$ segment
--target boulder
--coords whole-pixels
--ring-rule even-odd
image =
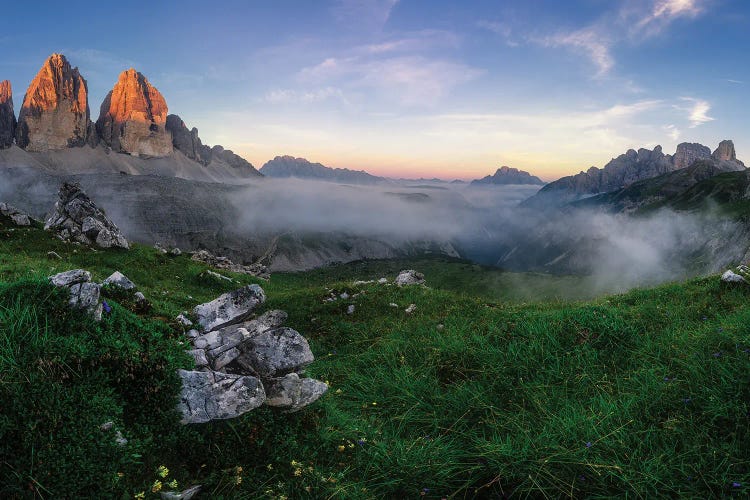
[[[261,287],[253,284],[231,292],[226,293],[214,300],[210,302],[196,306],[193,311],[198,320],[198,322],[205,330],[209,331],[227,325],[239,322],[246,318],[257,306],[265,302],[265,295]]]
[[[50,151],[86,145],[88,136],[90,117],[87,83],[76,68],[72,68],[64,56],[60,54],[53,54],[46,61],[28,88],[21,108],[16,131],[16,141],[18,146],[29,151]]]
[[[314,361],[314,357],[306,339],[296,331],[287,327],[277,328],[252,336],[240,345],[240,354],[237,358],[238,364],[243,368],[257,374],[262,378],[268,378],[279,377],[292,372],[298,372]]]
[[[0,215],[10,218],[13,223],[17,226],[30,226],[33,219],[27,214],[23,212],[12,206],[5,203],[0,203]]]
[[[193,371],[179,370],[178,373],[182,380],[182,387],[178,409],[182,415],[182,423],[187,424],[208,422],[212,420],[234,418],[258,407],[264,403],[266,398],[263,386],[259,380],[252,376],[230,374],[212,371]]]
[[[48,278],[52,285],[61,288],[65,288],[69,290],[69,304],[72,308],[81,309],[93,315],[96,321],[101,320],[103,306],[99,301],[101,293],[101,285],[91,282],[91,273],[82,269],[78,269],[57,274]]]
[[[77,269],[60,273],[49,277],[51,284],[57,287],[68,287],[78,283],[91,282],[91,273],[83,269]]]
[[[124,275],[118,271],[116,271],[111,275],[103,281],[103,285],[108,285],[116,287],[126,291],[135,289],[136,285],[129,279]]]
[[[731,270],[727,270],[721,277],[721,282],[734,283],[746,283],[745,279],[740,275],[735,273]]]
[[[160,492],[160,496],[162,500],[189,500],[194,499],[195,495],[199,493],[202,487],[201,485],[196,485],[181,491],[164,491]]]
[[[66,182],[60,187],[59,198],[45,224],[45,230],[53,230],[60,239],[90,245],[96,245],[102,248],[118,247],[128,249],[129,244],[116,225],[91,201],[78,184],[71,184]]]
[[[164,157],[172,154],[173,150],[171,133],[165,128],[168,110],[165,99],[157,89],[151,85],[144,75],[131,68],[121,73],[117,82],[102,104],[99,118],[95,124],[101,141],[117,152],[146,157]]]
[[[297,373],[290,373],[283,377],[279,378],[274,378],[264,381],[264,385],[267,399],[265,404],[290,412],[295,412],[311,404],[320,398],[328,389],[327,384],[316,379],[304,378],[300,378]]]
[[[414,270],[402,270],[396,278],[395,283],[399,286],[409,285],[424,284],[425,282],[424,275]]]
[[[15,137],[17,122],[14,110],[12,95],[12,90],[11,83],[7,80],[0,82],[0,149],[6,149],[13,145]]]

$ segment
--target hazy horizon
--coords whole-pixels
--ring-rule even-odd
[[[197,127],[204,142],[234,150],[258,167],[278,155],[291,155],[336,168],[346,168],[394,178],[476,179],[505,165],[525,170],[547,181],[599,166],[630,148],[661,146],[670,154],[679,142],[699,142],[713,148],[723,139],[734,139],[740,159],[750,147],[743,120],[750,70],[741,64],[748,41],[750,6],[738,0],[645,0],[553,2],[544,0],[523,7],[514,2],[459,2],[443,0],[422,4],[409,0],[335,0],[313,4],[288,0],[264,6],[230,1],[219,9],[207,9],[202,2],[187,1],[176,7],[140,2],[124,6],[87,3],[28,23],[10,24],[0,42],[6,56],[0,64],[0,79],[11,80],[17,113],[27,86],[51,52],[64,53],[88,81],[92,120],[99,116],[99,106],[121,71],[135,66],[165,95],[171,113],[179,114],[189,127]],[[22,18],[29,10],[19,3],[7,6],[7,18]],[[108,17],[129,28],[114,37]]]

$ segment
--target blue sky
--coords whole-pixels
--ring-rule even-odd
[[[289,154],[334,166],[368,170],[379,175],[472,178],[489,174],[502,164],[526,169],[548,180],[602,164],[629,148],[661,146],[670,153],[680,141],[700,142],[714,148],[721,139],[734,138],[740,158],[750,159],[750,135],[746,116],[750,107],[750,3],[745,0],[586,0],[468,1],[430,0],[230,1],[212,2],[184,0],[177,2],[66,2],[63,10],[57,2],[13,3],[4,7],[5,29],[0,41],[0,79],[12,80],[17,109],[27,86],[47,55],[62,51],[88,80],[93,119],[97,119],[101,102],[122,70],[132,66],[145,74],[164,95],[171,111],[199,130],[204,143],[225,145],[259,166],[276,155]]]

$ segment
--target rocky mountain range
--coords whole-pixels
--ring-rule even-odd
[[[290,156],[278,156],[261,166],[260,174],[274,178],[296,178],[343,183],[368,185],[387,182],[385,178],[374,176],[364,171],[357,171],[344,168],[331,168],[318,163],[312,163],[303,158],[297,158]]]
[[[489,175],[481,179],[472,181],[470,185],[474,186],[487,185],[516,185],[521,184],[544,185],[545,183],[537,177],[532,175],[528,172],[506,166],[501,166],[493,175]]]
[[[76,68],[72,67],[63,54],[53,54],[44,63],[26,91],[17,122],[14,113],[11,85],[7,81],[0,83],[0,149],[19,148],[32,156],[27,156],[17,151],[0,155],[0,164],[36,167],[37,163],[49,169],[63,168],[62,173],[80,173],[81,166],[98,162],[105,171],[119,168],[130,173],[143,173],[140,168],[146,163],[117,159],[103,159],[99,151],[119,153],[143,160],[161,159],[157,173],[179,175],[196,168],[185,168],[185,159],[218,171],[223,177],[224,171],[239,170],[230,176],[249,177],[261,175],[249,162],[221,146],[203,146],[196,129],[189,130],[177,115],[169,115],[166,99],[148,80],[144,75],[131,68],[121,73],[118,80],[101,105],[99,117],[95,123],[91,121],[87,82]],[[60,165],[62,157],[74,157],[76,165],[67,167]],[[65,154],[77,148],[77,153]]]
[[[727,140],[721,142],[713,154],[707,146],[695,143],[682,143],[678,145],[674,155],[664,154],[660,145],[651,150],[642,148],[637,151],[632,149],[612,160],[601,169],[592,166],[588,171],[571,176],[564,177],[543,187],[538,193],[524,202],[524,206],[539,208],[562,205],[592,195],[619,190],[639,181],[655,177],[685,168],[700,160],[714,159],[719,162],[719,167],[724,171],[745,169],[744,164],[736,158],[733,141]]]

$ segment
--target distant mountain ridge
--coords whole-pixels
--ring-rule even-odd
[[[471,181],[470,185],[474,186],[485,185],[517,185],[521,184],[542,185],[546,183],[537,177],[530,174],[529,172],[506,166],[502,166],[492,175],[488,175],[481,179]]]
[[[592,166],[588,171],[571,176],[564,177],[545,186],[535,195],[523,202],[524,206],[538,208],[563,205],[588,196],[619,190],[639,181],[655,177],[685,168],[700,160],[716,160],[723,171],[745,169],[744,163],[737,160],[734,145],[731,140],[724,140],[712,154],[708,147],[695,143],[682,143],[678,145],[674,155],[665,155],[660,145],[651,150],[642,148],[637,151],[631,149],[609,162],[601,169]]]
[[[292,156],[278,156],[261,166],[260,173],[270,178],[295,178],[334,182],[369,185],[387,182],[385,178],[374,176],[364,171],[357,171],[344,168],[331,168],[318,163],[313,163],[303,158],[296,158]]]

